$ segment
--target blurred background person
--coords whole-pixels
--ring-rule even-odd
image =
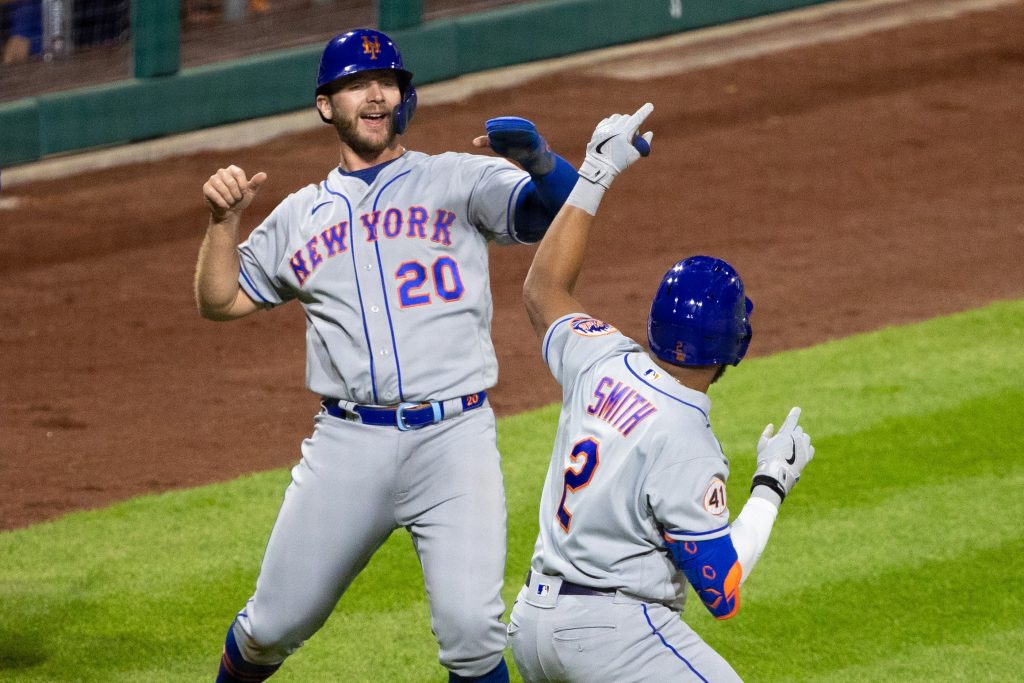
[[[40,55],[42,51],[42,19],[41,0],[0,0],[0,4],[7,12],[9,29],[3,42],[2,63],[6,65],[20,63],[28,61],[30,57]]]

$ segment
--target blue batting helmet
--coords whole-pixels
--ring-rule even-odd
[[[693,256],[678,262],[665,274],[653,300],[648,323],[648,337],[650,349],[658,358],[675,365],[694,365],[699,366],[723,364],[737,365],[746,353],[752,334],[749,317],[753,304],[745,295],[742,281],[734,269],[723,260],[706,256]]]
[[[416,91],[412,83],[413,74],[404,68],[402,57],[394,43],[386,34],[372,29],[357,29],[334,37],[327,44],[321,56],[318,73],[316,94],[330,94],[334,83],[360,72],[381,69],[394,71],[398,79],[403,97],[395,112],[396,133],[402,134],[410,122],[417,103]]]

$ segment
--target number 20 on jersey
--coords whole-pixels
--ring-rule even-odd
[[[399,298],[402,309],[431,303],[430,282],[432,282],[434,292],[441,299],[447,302],[457,301],[463,296],[464,288],[457,262],[449,256],[443,256],[434,261],[429,269],[417,261],[409,261],[402,263],[394,275],[401,283],[399,290]]]

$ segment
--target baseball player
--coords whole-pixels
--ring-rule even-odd
[[[617,115],[600,122],[588,147],[578,182],[538,249],[524,288],[526,306],[550,371],[563,387],[562,412],[539,510],[540,531],[527,580],[512,611],[508,633],[515,660],[525,682],[627,683],[637,681],[739,681],[732,667],[680,619],[688,580],[708,610],[720,620],[735,616],[740,604],[740,588],[763,551],[779,507],[815,451],[798,423],[799,409],[794,407],[776,435],[770,424],[760,438],[751,497],[731,525],[726,498],[728,462],[710,427],[707,390],[729,364],[738,365],[752,336],[748,318],[752,306],[734,269],[719,259],[699,255],[678,262],[666,273],[654,298],[649,320],[650,353],[606,323],[588,316],[572,295],[589,229],[605,190],[619,173],[641,156],[630,143],[653,108],[649,103],[631,116]]]
[[[577,180],[576,170],[550,149],[531,122],[513,117],[492,119],[474,145],[491,148],[506,159],[452,152],[433,156],[407,150],[397,141],[416,109],[416,91],[394,43],[383,33],[362,28],[333,38],[322,51],[315,101],[321,118],[335,127],[340,143],[340,164],[321,182],[288,195],[238,246],[240,216],[268,176],[231,166],[216,172],[203,187],[211,218],[198,260],[195,295],[202,315],[215,320],[232,320],[297,299],[307,317],[307,387],[324,398],[311,435],[305,440],[267,546],[254,593],[228,630],[217,681],[262,681],[323,624],[350,583],[395,529],[407,528],[420,559],[441,659],[451,681],[508,681],[501,591],[505,562],[505,509],[494,416],[485,394],[498,377],[491,337],[487,243],[530,243],[540,239]]]

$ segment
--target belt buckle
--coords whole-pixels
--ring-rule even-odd
[[[420,428],[425,425],[414,426],[406,423],[404,417],[404,412],[406,409],[416,407],[418,404],[407,402],[403,402],[398,405],[396,409],[396,425],[399,431],[408,431]]]
[[[441,421],[443,415],[440,402],[435,401],[428,401],[422,404],[407,402],[400,403],[396,409],[396,425],[399,431],[407,431],[421,429],[429,425],[435,424]],[[422,406],[424,407],[429,406],[432,411],[432,420],[418,425],[411,425],[406,422],[404,416],[405,411],[410,408],[417,408]]]

